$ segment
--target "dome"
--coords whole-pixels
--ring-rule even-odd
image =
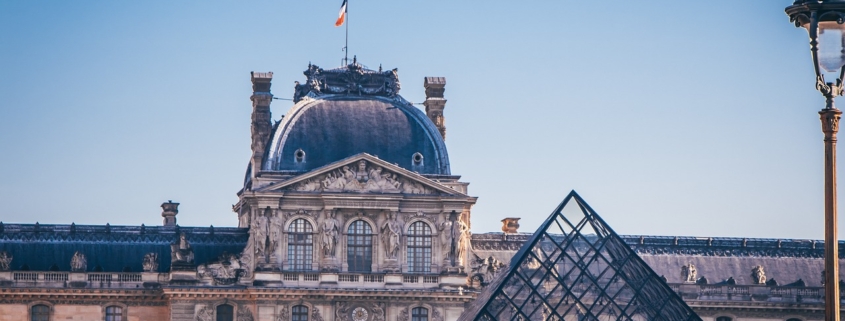
[[[449,161],[444,141],[437,128],[423,112],[397,95],[399,85],[396,70],[384,72],[364,69],[353,63],[347,67],[331,70],[323,70],[311,65],[305,73],[309,78],[307,85],[297,85],[295,99],[296,103],[275,128],[262,167],[262,171],[308,171],[360,153],[367,153],[406,169],[422,174],[450,175]]]

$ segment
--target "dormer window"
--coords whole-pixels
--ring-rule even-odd
[[[305,161],[306,153],[300,148],[301,149],[297,149],[294,153],[294,162],[297,164],[304,163]]]

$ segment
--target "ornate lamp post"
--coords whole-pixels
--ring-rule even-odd
[[[845,0],[795,0],[793,4],[784,10],[797,27],[806,28],[809,34],[811,55],[816,76],[816,87],[826,99],[826,106],[819,112],[824,135],[825,153],[825,272],[825,321],[839,321],[839,279],[837,225],[836,180],[836,136],[842,112],[834,106],[834,97],[843,95],[843,77],[845,73],[845,15]]]

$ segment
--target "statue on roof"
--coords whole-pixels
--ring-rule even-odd
[[[13,256],[8,253],[5,251],[0,251],[0,271],[6,271],[10,270],[10,267]]]
[[[691,262],[687,265],[685,265],[681,267],[681,278],[682,282],[696,282],[697,272],[695,265]]]
[[[76,251],[71,259],[70,266],[71,264],[71,270],[75,272],[84,272],[87,268],[87,260],[85,256],[85,255],[78,251]]]
[[[142,266],[144,272],[157,272],[158,268],[158,257],[157,253],[151,252],[144,255]]]
[[[751,273],[752,280],[754,284],[766,284],[766,278],[764,269],[762,265],[758,265],[754,267],[753,266]]]
[[[192,248],[190,244],[187,240],[185,233],[180,233],[179,240],[171,244],[171,260],[172,264],[176,264],[187,265],[194,263],[194,254]]]

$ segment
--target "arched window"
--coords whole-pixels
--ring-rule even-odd
[[[312,225],[306,219],[296,219],[290,224],[288,231],[288,254],[287,258],[289,263],[289,270],[312,270],[313,230]]]
[[[411,321],[428,321],[428,309],[423,307],[417,307],[412,309]]]
[[[371,272],[372,268],[372,227],[365,221],[361,220],[357,220],[350,225],[347,232],[347,256],[348,270],[351,272]]]
[[[118,306],[109,306],[105,308],[105,321],[123,321],[123,308]]]
[[[45,305],[35,305],[31,307],[31,321],[49,321],[50,311],[50,310],[49,306]]]
[[[407,248],[408,273],[426,273],[430,272],[431,265],[432,249],[431,229],[426,223],[419,221],[412,224],[408,229]]]
[[[720,316],[722,317],[718,317],[717,316],[716,321],[732,321],[734,320],[730,317],[724,316]]]
[[[234,319],[234,307],[231,305],[225,304],[223,304],[216,307],[216,321],[233,321]]]
[[[298,305],[293,307],[292,306],[291,315],[291,321],[308,321],[308,307],[302,305]]]

